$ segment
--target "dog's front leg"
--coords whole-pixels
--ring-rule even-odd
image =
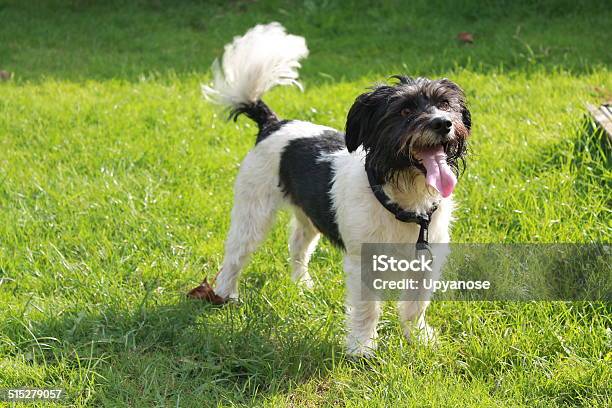
[[[398,312],[404,335],[409,341],[427,345],[435,344],[437,340],[436,330],[427,324],[425,318],[425,312],[430,302],[423,300],[413,300],[411,301],[398,301]]]
[[[402,300],[401,296],[397,304],[400,322],[402,326],[404,335],[409,341],[426,345],[435,345],[438,340],[436,330],[427,324],[425,317],[426,310],[429,305],[433,290],[424,288],[422,285],[417,292],[410,293],[411,300]],[[434,261],[431,272],[426,276],[434,281],[439,279],[441,275],[441,270],[450,252],[450,247],[446,244],[433,244]],[[448,236],[442,237],[448,242]]]
[[[360,257],[345,255],[344,264],[347,285],[346,290],[347,335],[347,347],[349,355],[358,356],[371,356],[376,348],[377,326],[381,310],[379,301],[363,300],[361,292]]]

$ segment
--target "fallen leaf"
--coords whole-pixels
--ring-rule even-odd
[[[194,299],[198,299],[206,301],[216,305],[226,304],[227,300],[216,294],[213,289],[211,285],[205,279],[200,285],[193,289],[188,292],[187,296]]]
[[[6,81],[11,79],[13,75],[11,72],[3,70],[0,70],[0,81]]]
[[[473,43],[474,40],[473,35],[472,33],[466,32],[461,32],[457,35],[457,39],[462,42],[465,43]]]

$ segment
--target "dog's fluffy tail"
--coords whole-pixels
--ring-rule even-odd
[[[301,89],[301,85],[297,80],[298,76],[299,60],[309,55],[304,37],[287,34],[281,24],[275,22],[265,25],[258,25],[248,30],[244,36],[234,38],[233,42],[226,45],[221,61],[215,60],[212,67],[213,77],[213,86],[201,86],[205,98],[215,103],[230,107],[230,118],[236,120],[239,115],[243,113],[256,122],[261,129],[272,122],[278,122],[276,115],[261,99],[264,93],[277,85],[295,85]]]

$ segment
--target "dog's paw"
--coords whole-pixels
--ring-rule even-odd
[[[347,352],[348,356],[354,359],[369,358],[373,357],[375,355],[377,344],[375,340],[372,340],[365,342],[358,341],[350,338],[347,342]]]
[[[409,342],[427,346],[435,346],[439,340],[438,335],[436,329],[426,324],[422,327],[414,326],[408,329],[404,330],[404,334],[406,338]]]
[[[307,271],[297,282],[297,284],[301,287],[306,289],[311,290],[314,288],[314,282],[310,275],[309,275]]]
[[[360,347],[358,348],[351,348],[347,349],[347,355],[351,360],[355,360],[368,359],[373,358],[375,355],[375,349],[364,347]]]

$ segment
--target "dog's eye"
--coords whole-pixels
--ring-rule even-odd
[[[443,110],[445,111],[450,110],[450,104],[446,101],[444,101],[437,104],[438,109]]]
[[[410,108],[403,108],[400,112],[401,116],[406,117],[410,115],[412,111],[411,110]]]

